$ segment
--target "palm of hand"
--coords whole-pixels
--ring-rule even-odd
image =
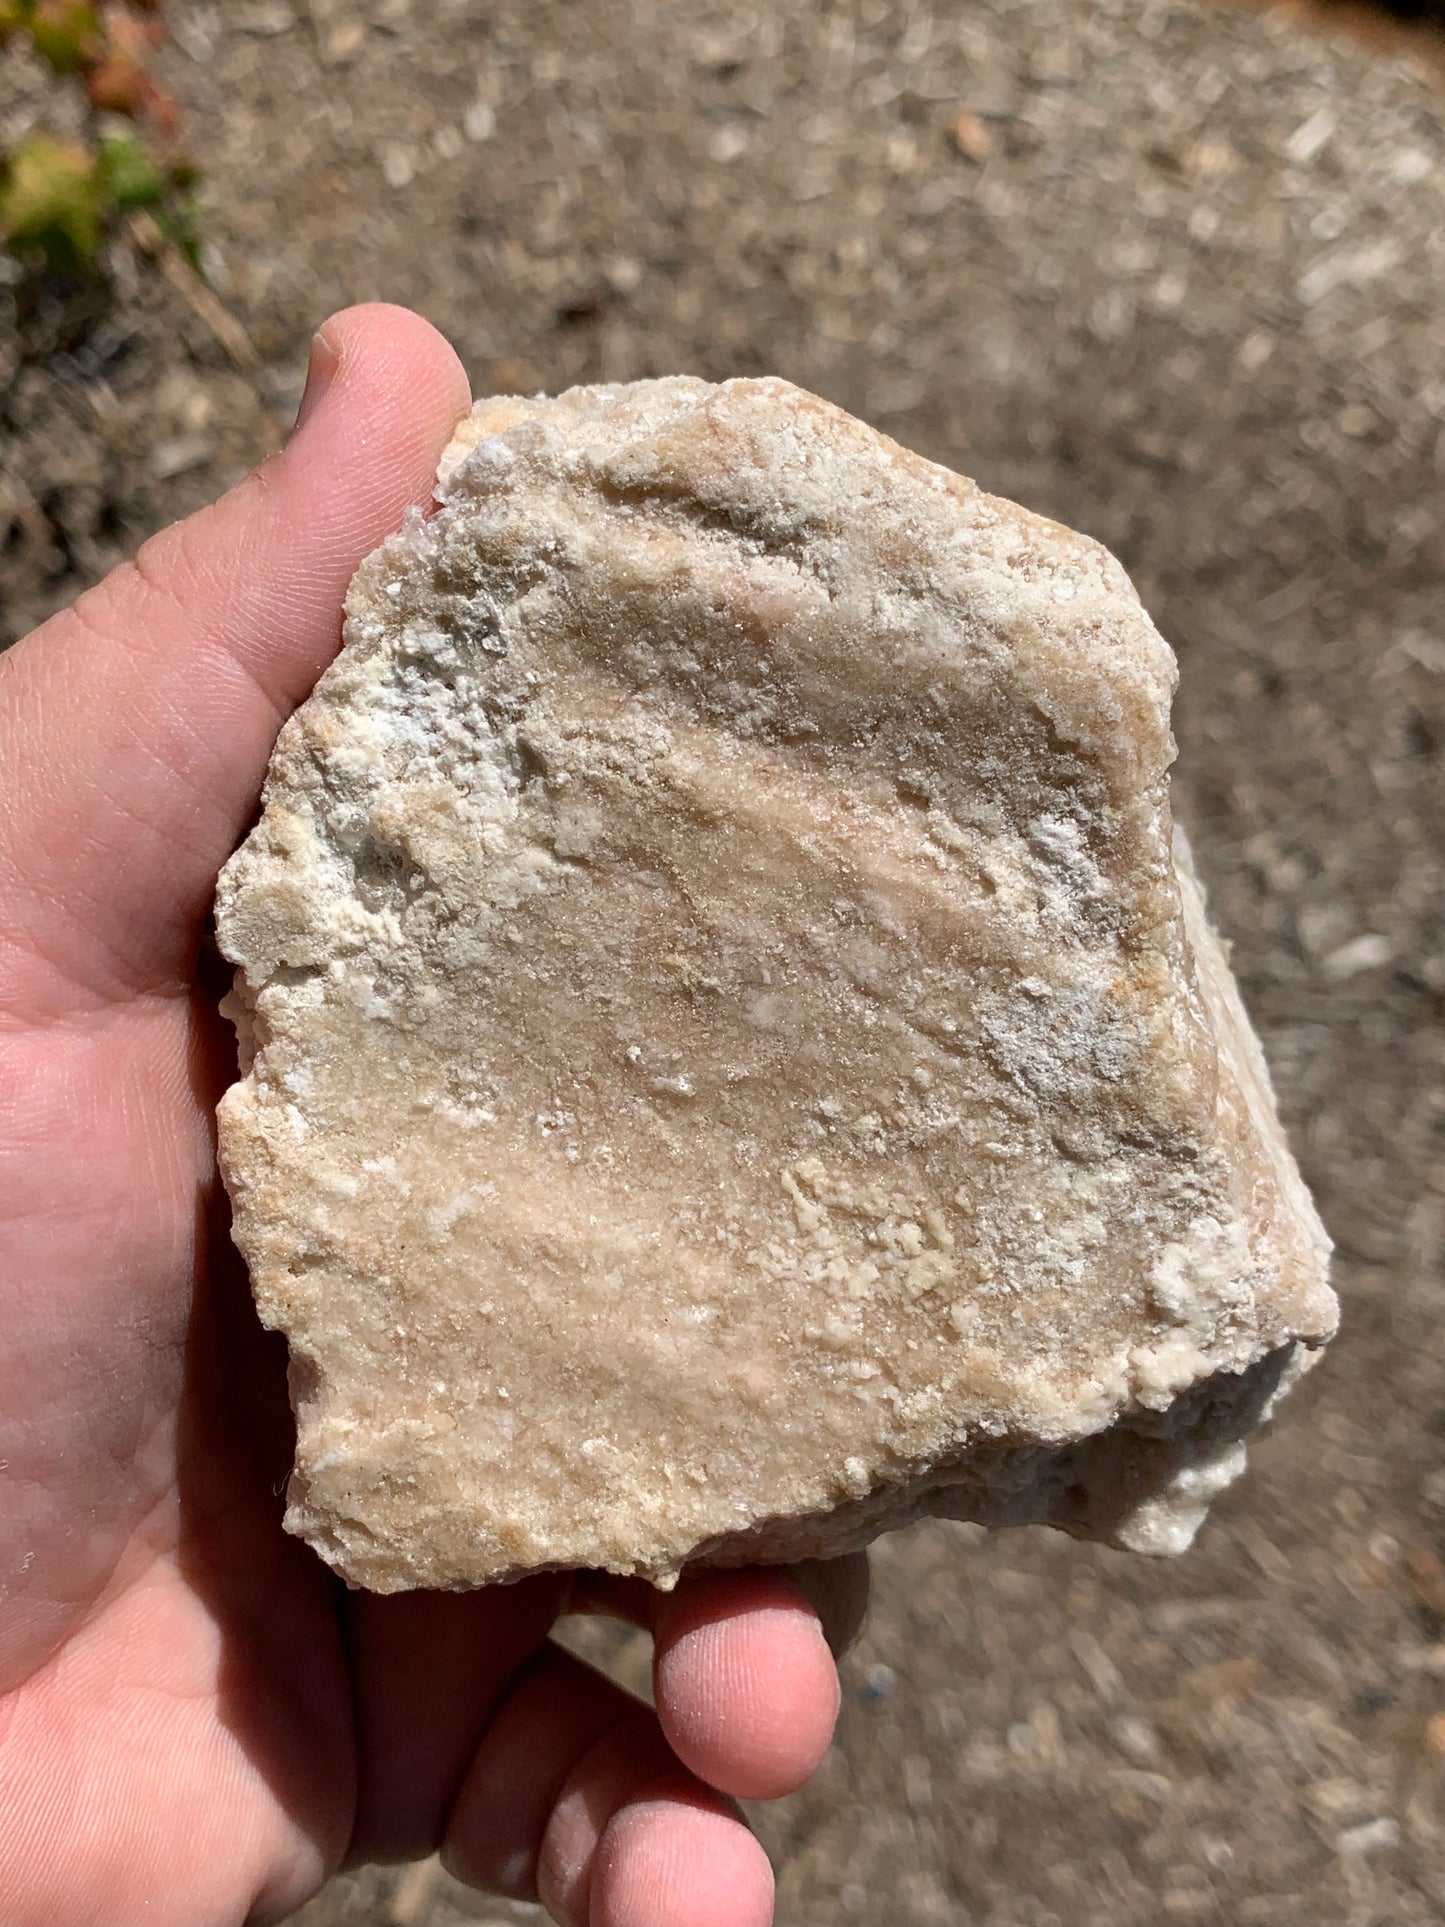
[[[196,1927],[282,1918],[342,1859],[445,1852],[464,1878],[546,1904],[571,1927],[755,1927],[770,1915],[765,1863],[713,1789],[763,1796],[797,1785],[827,1745],[837,1694],[816,1621],[782,1577],[757,1574],[697,1581],[651,1611],[643,1588],[611,1588],[611,1598],[655,1621],[659,1720],[547,1640],[568,1585],[554,1576],[479,1595],[349,1596],[279,1525],[289,1442],[281,1349],[256,1326],[217,1198],[211,1117],[235,1059],[196,961],[214,872],[244,826],[276,727],[335,649],[341,593],[355,563],[425,491],[438,448],[466,401],[455,360],[425,325],[394,311],[358,311],[331,324],[337,378],[285,455],[213,510],[156,538],[139,560],[15,650],[0,666],[0,886],[7,909],[0,938],[0,1422],[0,1790],[0,1913],[13,1926],[151,1921]]]
[[[225,1074],[214,1022],[180,983],[91,1002],[76,985],[37,972],[26,1025],[9,1022],[0,1040],[0,1080],[13,1099],[55,1094],[46,1118],[6,1113],[6,1193],[27,1203],[11,1277],[28,1285],[22,1305],[7,1309],[5,1592],[0,1628],[0,1688],[7,1693],[0,1747],[6,1810],[30,1814],[37,1839],[3,1889],[7,1919],[128,1920],[155,1906],[156,1851],[163,1844],[176,1894],[212,1920],[242,1874],[265,1912],[299,1900],[346,1843],[354,1782],[347,1680],[326,1576],[278,1532],[272,1484],[285,1473],[275,1362],[220,1267],[209,1266],[213,1185],[204,1111]],[[74,1852],[76,1823],[98,1822],[108,1781],[124,1799],[124,1823],[96,1835],[91,1855]],[[68,1864],[81,1876],[57,1906],[55,1870]],[[276,1775],[291,1792],[278,1805],[269,1782]]]

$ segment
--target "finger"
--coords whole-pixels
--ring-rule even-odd
[[[798,1561],[778,1569],[792,1581],[819,1618],[828,1645],[836,1660],[846,1654],[858,1637],[866,1617],[869,1598],[869,1567],[866,1553],[861,1551],[835,1558]],[[565,1611],[581,1615],[602,1615],[620,1620],[652,1632],[659,1610],[668,1597],[642,1579],[621,1577],[596,1570],[575,1573]]]
[[[655,1623],[654,1689],[661,1726],[678,1758],[706,1783],[738,1798],[773,1798],[798,1788],[818,1765],[831,1740],[841,1700],[836,1669],[817,1614],[783,1570],[758,1569],[695,1575],[659,1603]]]
[[[442,1846],[443,1863],[456,1878],[482,1890],[525,1901],[536,1900],[538,1856],[551,1815],[577,1763],[608,1733],[647,1710],[596,1670],[549,1642],[535,1661],[520,1674],[485,1733],[453,1802]]]
[[[861,1551],[835,1558],[795,1562],[785,1570],[818,1616],[826,1640],[835,1660],[843,1657],[850,1649],[864,1626],[869,1600],[869,1566],[867,1554]]]
[[[552,1918],[567,1927],[704,1927],[764,1926],[771,1918],[772,1881],[766,1858],[736,1811],[677,1764],[651,1716],[641,1709],[605,1736],[576,1764],[553,1809],[538,1857],[537,1892]]]
[[[588,1927],[594,1866],[599,1846],[612,1821],[642,1790],[666,1798],[669,1793],[688,1793],[696,1784],[674,1759],[650,1711],[637,1704],[575,1762],[554,1803],[539,1849],[536,1872],[536,1894],[553,1919],[571,1927]],[[716,1797],[697,1787],[700,1796],[717,1804]]]
[[[7,943],[0,955],[0,1009],[56,992],[61,965],[77,1002],[107,1001],[136,990],[166,989],[188,966],[216,873],[251,814],[278,727],[338,648],[344,591],[359,561],[400,523],[407,505],[427,502],[438,454],[469,398],[462,368],[444,339],[419,317],[397,308],[367,305],[334,316],[318,336],[308,412],[286,448],[217,503],[149,540],[134,559],[0,658],[0,735],[6,746],[0,837],[0,889],[7,898]]]
[[[728,1688],[720,1694],[705,1659],[696,1667],[697,1646],[682,1644],[678,1660],[667,1649],[688,1629],[680,1615],[706,1614],[712,1600],[727,1617],[735,1617],[740,1595],[721,1575],[692,1575],[674,1595],[663,1594],[639,1580],[598,1573],[577,1574],[569,1602],[570,1611],[606,1614],[647,1629],[671,1628],[659,1651],[659,1664],[669,1683],[659,1689],[664,1720],[675,1748],[704,1779],[742,1797],[762,1797],[781,1771],[790,1791],[812,1771],[826,1748],[836,1714],[837,1688],[830,1666],[819,1666],[816,1641],[804,1635],[805,1666],[796,1677],[806,1701],[806,1719],[788,1725],[779,1759],[777,1731],[797,1713],[797,1706],[780,1705],[751,1663],[755,1639],[764,1666],[778,1656],[776,1621],[743,1620],[722,1643],[729,1660],[754,1676],[765,1719],[760,1722],[751,1695],[727,1698]],[[862,1552],[836,1559],[796,1562],[772,1575],[792,1584],[815,1615],[834,1659],[846,1652],[862,1627],[868,1601],[868,1562]],[[782,1664],[793,1665],[798,1627],[783,1634]],[[765,1778],[749,1778],[758,1768],[753,1755],[760,1740],[766,1749]],[[712,1768],[729,1776],[718,1781]]]
[[[566,1588],[566,1580],[547,1574],[509,1587],[468,1594],[420,1592],[383,1597],[360,1593],[351,1600],[349,1618],[356,1712],[359,1794],[350,1858],[353,1862],[421,1859],[435,1851],[458,1789],[480,1739],[517,1673],[544,1645]]]
[[[669,1927],[695,1927],[718,1879],[739,1899],[740,1911],[726,1917],[731,1927],[757,1919],[756,1894],[770,1889],[765,1859],[729,1806],[677,1763],[650,1709],[567,1652],[550,1644],[515,1684],[485,1735],[453,1805],[442,1848],[443,1863],[454,1876],[477,1888],[527,1902],[540,1898],[566,1927],[587,1927],[593,1903],[594,1868],[607,1867],[603,1888],[631,1906],[631,1893],[653,1893],[676,1911],[655,1916]],[[659,1810],[637,1834],[621,1833],[624,1851],[602,1853],[610,1828],[638,1799]],[[698,1814],[713,1815],[713,1825],[700,1826]]]
[[[635,1798],[614,1817],[597,1848],[591,1884],[589,1927],[767,1927],[773,1917],[773,1875],[759,1843],[734,1816],[676,1796]]]

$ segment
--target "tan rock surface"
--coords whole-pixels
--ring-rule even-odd
[[[1002,1522],[1045,1520],[1129,1546],[1178,1550],[1243,1456],[1238,1441],[1334,1323],[1324,1235],[1279,1132],[1263,1064],[1185,861],[1172,861],[1166,779],[1173,662],[1115,560],[1091,541],[981,492],[785,382],[672,380],[481,404],[443,459],[440,511],[382,546],[352,585],[344,651],[278,741],[260,824],[223,874],[216,904],[246,1073],[221,1107],[222,1161],[262,1317],[289,1336],[300,1437],[287,1521],[355,1584],[468,1586],[546,1566],[593,1565],[667,1581],[692,1556],[722,1562],[840,1550],[923,1511]]]

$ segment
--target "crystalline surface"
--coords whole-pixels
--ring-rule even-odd
[[[373,554],[352,585],[344,651],[279,738],[260,824],[221,877],[217,909],[247,1073],[222,1105],[222,1160],[262,1316],[289,1336],[300,1438],[288,1522],[355,1584],[468,1586],[546,1566],[598,1566],[668,1582],[690,1557],[726,1562],[840,1550],[919,1513],[1053,1523],[1130,1546],[1177,1549],[1241,1461],[1239,1439],[1334,1325],[1324,1236],[1279,1131],[1262,1062],[1168,819],[1172,660],[1115,560],[1091,541],[978,490],[785,382],[674,379],[480,404],[444,458],[439,509]]]

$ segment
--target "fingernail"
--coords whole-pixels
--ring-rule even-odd
[[[292,432],[297,433],[320,405],[333,381],[340,364],[340,355],[321,329],[313,337],[305,385]]]

